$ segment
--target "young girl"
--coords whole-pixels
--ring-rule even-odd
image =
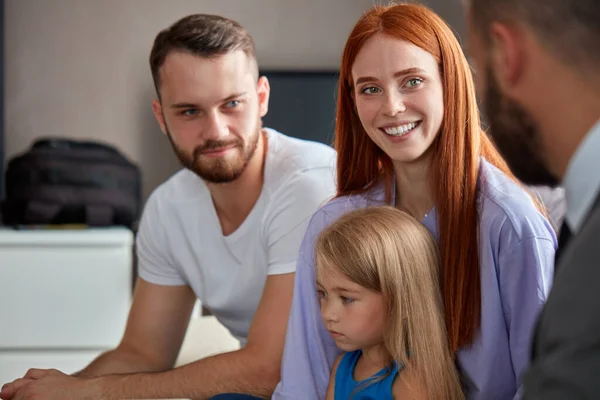
[[[439,264],[436,244],[427,229],[409,215],[392,207],[383,206],[363,209],[345,215],[322,232],[315,243],[317,290],[323,322],[339,348],[345,351],[334,362],[326,400],[364,399],[387,399],[416,400],[437,399],[452,400],[464,398],[449,348],[444,325],[443,308],[438,278]]]
[[[399,4],[391,6],[375,6],[361,17],[350,34],[343,52],[337,101],[335,144],[337,152],[337,198],[325,205],[311,218],[300,252],[296,270],[292,305],[286,336],[280,381],[274,399],[322,399],[326,393],[331,368],[340,351],[321,320],[316,296],[314,244],[318,234],[339,217],[352,210],[383,204],[408,212],[426,227],[438,243],[440,254],[440,282],[449,346],[456,360],[468,400],[513,400],[518,394],[522,374],[528,365],[533,329],[552,282],[556,239],[552,226],[532,197],[515,178],[481,127],[471,69],[451,29],[431,9],[415,4]]]

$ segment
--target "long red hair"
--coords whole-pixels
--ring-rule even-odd
[[[481,292],[478,241],[478,181],[479,161],[480,155],[516,181],[507,165],[481,127],[474,85],[469,65],[454,34],[444,21],[428,8],[414,3],[390,6],[375,6],[360,18],[350,35],[343,52],[338,93],[335,135],[334,145],[338,153],[337,170],[337,196],[365,193],[383,180],[386,188],[386,202],[391,202],[393,171],[391,159],[369,138],[362,126],[354,106],[351,69],[358,53],[367,40],[378,33],[412,43],[433,55],[438,63],[443,85],[444,117],[439,133],[432,146],[430,172],[430,179],[439,222],[439,243],[441,259],[441,287],[444,301],[446,326],[451,350],[455,353],[460,347],[473,343],[481,322]]]

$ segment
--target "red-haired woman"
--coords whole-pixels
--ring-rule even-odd
[[[528,361],[531,336],[538,312],[544,302],[552,280],[556,239],[553,229],[536,202],[518,182],[481,128],[473,81],[468,63],[452,31],[436,14],[424,6],[404,4],[385,7],[377,5],[360,18],[349,37],[343,53],[339,85],[335,145],[338,155],[338,196],[315,214],[310,222],[301,250],[297,268],[293,302],[286,340],[281,381],[275,393],[275,399],[324,399],[332,364],[340,352],[328,331],[344,336],[335,326],[325,326],[321,320],[314,276],[314,240],[321,231],[339,216],[351,210],[372,205],[391,204],[421,220],[437,239],[441,257],[441,282],[450,348],[455,354],[468,399],[509,400],[517,396],[521,375]],[[358,307],[361,299],[356,299],[343,307]],[[340,292],[339,296],[352,297],[349,293]]]

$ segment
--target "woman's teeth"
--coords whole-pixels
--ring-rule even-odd
[[[402,136],[414,129],[418,124],[418,122],[415,122],[407,124],[401,125],[394,127],[383,128],[386,134],[394,136]]]

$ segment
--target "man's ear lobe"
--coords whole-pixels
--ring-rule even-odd
[[[492,70],[501,89],[507,90],[517,84],[521,78],[523,71],[525,61],[523,48],[524,40],[523,33],[516,27],[497,22],[493,22],[490,27],[490,47],[491,61]]]
[[[166,125],[164,119],[164,115],[162,110],[162,106],[159,100],[155,99],[152,102],[152,110],[155,117],[164,135],[165,133],[165,136],[167,132],[166,128]]]
[[[257,90],[259,105],[260,116],[263,117],[267,114],[269,105],[270,91],[270,87],[268,79],[264,76],[259,78],[257,85]]]

